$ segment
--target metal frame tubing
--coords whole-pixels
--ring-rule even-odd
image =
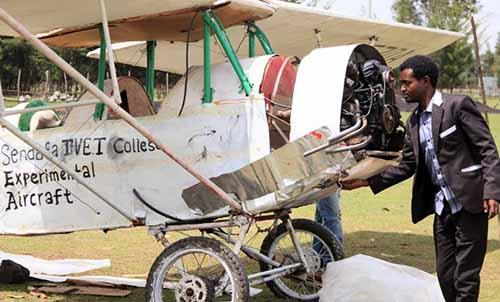
[[[86,89],[108,106],[127,123],[135,129],[146,138],[160,148],[164,153],[218,196],[229,206],[236,211],[243,212],[242,206],[213,182],[199,173],[191,166],[171,151],[166,145],[162,143],[146,128],[136,121],[137,120],[124,110],[111,98],[107,96],[70,65],[65,61],[46,45],[37,38],[25,27],[3,9],[0,6],[0,19],[15,31],[36,49],[39,51],[62,70],[72,77]],[[30,138],[30,143],[35,143]],[[0,119],[2,123],[6,120]],[[21,132],[16,135],[23,135]]]
[[[4,116],[5,112],[5,108],[6,108],[4,99],[3,94],[3,92],[1,82],[0,83],[0,118],[2,118]]]
[[[106,42],[104,37],[104,33],[102,23],[99,29],[100,39],[100,53],[98,67],[98,86],[99,90],[104,91],[104,86],[106,67]],[[94,120],[101,120],[104,112],[105,104],[97,104],[95,107],[94,116]]]
[[[300,267],[304,265],[301,263],[296,263],[294,264],[288,265],[281,267],[277,267],[277,268],[262,272],[248,275],[248,279],[251,286],[253,286],[268,282],[278,278],[283,277],[289,275],[295,271],[293,270]]]
[[[259,40],[260,43],[266,55],[276,54],[272,47],[270,42],[265,34],[255,23],[256,22],[250,22],[248,23],[249,27],[249,31],[255,34]]]
[[[26,113],[31,112],[36,112],[46,110],[50,110],[73,107],[79,107],[92,105],[99,104],[103,104],[100,100],[96,100],[94,99],[92,100],[85,100],[72,103],[61,104],[57,105],[42,106],[23,109],[16,110],[12,109],[6,110],[4,112],[4,116],[6,116]]]
[[[114,59],[114,55],[112,47],[112,42],[110,36],[108,23],[106,9],[105,5],[104,0],[100,0],[100,9],[102,21],[102,27],[104,34],[106,45],[107,51],[107,55],[112,83],[113,98],[117,104],[121,104],[121,98],[120,91],[118,83]]]
[[[249,56],[250,58],[255,57],[255,52],[256,48],[255,41],[255,33],[251,28],[251,23],[249,23],[247,29],[247,30],[249,37]]]
[[[203,103],[206,104],[211,103],[213,99],[211,84],[211,54],[210,50],[211,36],[211,30],[209,24],[204,20],[204,38],[203,42],[204,52],[204,90]]]
[[[251,95],[252,85],[249,81],[246,75],[234,50],[221,22],[217,17],[211,10],[206,10],[208,11],[201,12],[205,23],[209,25],[212,30],[215,34],[232,66],[240,81],[242,86],[242,88],[245,92],[246,96]]]
[[[296,235],[293,225],[292,221],[289,217],[285,222],[286,223],[286,227],[291,238],[293,244],[298,255],[300,260],[304,266],[306,270],[307,273],[310,273],[310,268],[306,259],[304,253]]]
[[[154,94],[155,72],[155,49],[157,44],[156,41],[147,41],[147,64],[146,83],[146,87],[147,93],[151,101],[154,101]]]
[[[270,265],[277,267],[279,267],[281,264],[273,260],[267,256],[263,254],[258,250],[250,246],[248,246],[244,244],[242,244],[241,249],[241,251],[251,258],[258,261],[262,261]],[[219,238],[231,244],[236,245],[238,241],[233,238],[230,234],[224,233],[220,231],[215,230],[214,229],[213,234]]]

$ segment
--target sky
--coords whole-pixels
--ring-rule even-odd
[[[481,45],[481,52],[485,52],[488,48],[487,44],[493,52],[494,50],[500,28],[500,0],[479,0],[479,4],[483,7],[476,18],[476,23],[481,25],[480,30],[485,29],[484,36],[479,39],[485,41],[485,45]],[[326,3],[333,1],[333,10],[338,13],[353,16],[364,17],[368,17],[369,0],[321,0],[321,2]],[[372,14],[378,19],[384,21],[393,21],[391,7],[394,1],[395,0],[372,0]]]

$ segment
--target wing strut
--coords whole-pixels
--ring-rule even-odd
[[[255,37],[256,35],[258,39],[265,54],[268,55],[275,54],[275,51],[273,49],[269,40],[263,31],[256,25],[254,21],[247,23],[247,30],[249,34],[249,56],[254,58],[255,54]]]
[[[243,90],[247,96],[251,96],[252,85],[246,75],[232,46],[228,36],[224,29],[223,25],[217,17],[212,10],[205,10],[202,14],[204,21],[211,29],[215,34],[232,66],[241,83]]]
[[[102,28],[106,44],[107,55],[108,59],[113,88],[113,97],[118,105],[122,103],[121,98],[120,92],[117,79],[115,64],[114,60],[114,56],[109,30],[107,17],[105,5],[104,0],[100,0],[100,6],[102,22]]]

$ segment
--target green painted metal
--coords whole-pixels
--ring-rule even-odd
[[[255,57],[255,46],[256,48],[255,41],[255,33],[252,29],[251,27],[253,23],[253,22],[248,24],[249,45],[249,56],[250,58]]]
[[[250,32],[254,32],[258,39],[266,55],[276,54],[275,53],[270,42],[264,32],[253,22],[249,23],[249,28]]]
[[[103,29],[101,24],[99,32],[100,34],[100,53],[98,67],[98,88],[102,91],[104,91],[104,85],[106,69],[106,43]],[[105,104],[96,104],[94,114],[94,120],[101,120],[104,112]]]
[[[151,101],[154,101],[154,94],[155,72],[155,49],[157,44],[156,41],[147,41],[147,64],[146,83],[146,87],[147,93]]]
[[[210,61],[211,57],[210,46],[211,39],[210,34],[211,36],[211,30],[209,25],[205,20],[204,25],[204,38],[203,42],[204,52],[204,93],[203,102],[204,104],[211,103],[213,98],[212,90],[211,85],[211,65]]]
[[[205,23],[209,25],[212,30],[215,34],[224,51],[240,81],[242,86],[242,88],[248,97],[251,93],[252,89],[252,85],[249,81],[245,73],[233,48],[221,22],[217,17],[211,10],[207,10],[202,13],[203,18]]]

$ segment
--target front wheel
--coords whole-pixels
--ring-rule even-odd
[[[342,245],[331,231],[319,223],[305,219],[293,219],[292,223],[298,242],[301,247],[310,270],[308,274],[303,268],[283,277],[277,278],[266,283],[269,288],[276,296],[284,298],[290,298],[302,301],[317,301],[319,298],[319,291],[322,287],[322,275],[326,268],[327,262],[336,261],[344,258],[344,253]],[[285,223],[283,223],[267,234],[261,247],[261,253],[283,266],[301,262]],[[267,263],[260,261],[260,270],[263,272],[275,268]]]
[[[169,246],[158,256],[149,273],[146,286],[146,302],[158,302],[175,301],[179,302],[216,301],[247,302],[249,298],[249,283],[242,264],[239,259],[228,247],[213,239],[204,237],[190,237],[178,241]]]

